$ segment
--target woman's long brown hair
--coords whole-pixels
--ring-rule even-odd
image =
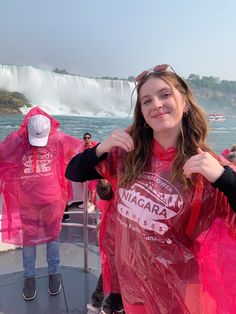
[[[152,77],[156,77],[161,79],[167,83],[171,88],[173,87],[177,89],[185,98],[186,103],[188,107],[188,114],[185,116],[183,115],[181,128],[178,139],[177,148],[177,153],[172,165],[171,174],[172,172],[172,180],[178,179],[183,185],[185,189],[194,184],[194,180],[190,180],[185,177],[183,173],[183,166],[188,159],[197,153],[197,148],[200,147],[203,151],[207,151],[215,155],[213,151],[208,146],[206,142],[208,131],[208,124],[206,115],[202,108],[197,103],[194,99],[190,89],[185,81],[175,73],[170,72],[154,73],[156,72],[150,74],[138,83],[136,87],[137,94],[137,98],[134,111],[134,117],[130,135],[133,139],[134,143],[134,150],[126,154],[124,161],[124,167],[121,175],[119,179],[120,186],[126,186],[131,184],[143,171],[147,170],[153,136],[153,129],[145,127],[145,121],[141,111],[140,94],[140,90],[145,82]]]

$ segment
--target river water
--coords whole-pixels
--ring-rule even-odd
[[[54,116],[60,123],[60,129],[65,132],[76,137],[82,138],[83,134],[86,132],[90,132],[94,140],[100,141],[104,139],[114,128],[120,128],[122,129],[128,126],[131,122],[131,118],[110,118],[71,116]],[[210,123],[211,128],[209,133],[208,142],[213,149],[218,153],[222,152],[226,148],[230,148],[232,144],[236,143],[236,119],[232,117],[227,117],[225,121],[219,122],[214,121]],[[5,137],[11,132],[15,130],[19,129],[24,117],[23,115],[4,115],[0,117],[0,141],[4,140]]]

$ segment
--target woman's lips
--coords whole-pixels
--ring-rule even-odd
[[[157,113],[151,116],[151,118],[159,118],[169,113],[167,112],[161,112]]]

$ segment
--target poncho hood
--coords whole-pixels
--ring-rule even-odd
[[[28,132],[27,127],[29,120],[32,116],[40,114],[45,116],[50,119],[51,125],[51,129],[49,137],[55,132],[55,130],[59,128],[60,124],[57,120],[38,107],[34,107],[27,113],[22,123],[18,132],[20,137],[28,137]]]

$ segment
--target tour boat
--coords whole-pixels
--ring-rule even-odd
[[[224,114],[213,113],[212,114],[208,114],[208,120],[211,121],[224,121],[225,119],[223,115]]]

